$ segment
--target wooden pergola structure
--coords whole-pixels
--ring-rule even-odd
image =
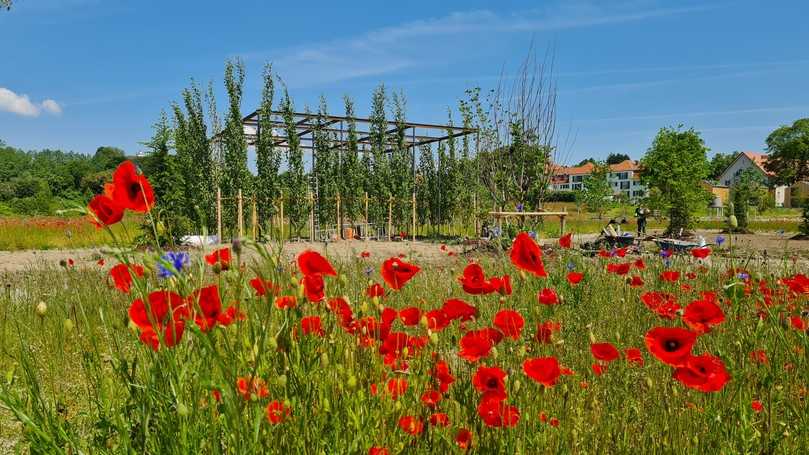
[[[358,152],[371,151],[373,134],[370,128],[375,121],[366,117],[352,117],[306,112],[294,112],[292,121],[301,151],[312,153],[312,170],[316,169],[317,157],[317,149],[315,145],[315,135],[319,132],[329,133],[329,150],[336,150],[338,154],[338,162],[342,162],[342,153],[346,152],[349,145],[349,123],[353,122],[355,126],[356,141]],[[415,189],[417,148],[474,134],[477,142],[478,129],[444,124],[424,123],[419,122],[386,120],[386,129],[384,133],[388,144],[395,144],[394,136],[401,134],[411,159],[413,192],[412,197],[412,237],[415,241],[416,229],[416,198]],[[243,117],[242,123],[247,146],[255,146],[264,135],[271,135],[273,148],[284,149],[289,147],[289,137],[283,111],[274,110],[269,113],[269,120],[260,118],[263,114],[259,109]],[[339,201],[341,196],[337,193],[337,207],[338,237],[342,231]],[[310,227],[315,230],[318,217],[314,216],[315,209],[319,212],[319,207],[314,207],[310,216]],[[315,180],[312,200],[317,201],[319,189]],[[391,215],[388,219],[388,238],[391,234]],[[262,130],[262,125],[272,125],[269,131]],[[365,194],[366,214],[369,196]],[[384,153],[393,153],[392,145]],[[370,225],[366,215],[365,226]],[[388,201],[388,212],[392,211]],[[217,226],[220,233],[222,227]]]
[[[504,218],[520,218],[522,219],[527,218],[559,217],[560,222],[560,236],[565,234],[565,221],[568,214],[566,211],[562,212],[539,211],[533,212],[509,211],[490,211],[488,214],[497,220],[499,226]]]

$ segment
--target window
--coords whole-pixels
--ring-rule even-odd
[[[567,184],[563,184],[565,185],[560,185],[560,189],[562,190],[566,190],[569,189],[569,185]]]
[[[574,184],[570,187],[574,190],[581,190],[582,188],[582,184],[580,183],[575,183],[577,184]]]
[[[582,175],[573,175],[571,181],[574,182],[582,182],[584,176]]]
[[[627,180],[629,177],[628,172],[621,172],[617,174],[619,180]]]
[[[630,187],[630,182],[626,181],[621,181],[620,184],[620,189],[624,190],[628,190]]]

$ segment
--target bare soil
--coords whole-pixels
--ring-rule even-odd
[[[441,249],[441,244],[429,242],[414,242],[342,241],[330,243],[291,242],[284,244],[284,254],[291,259],[304,249],[313,249],[336,259],[348,259],[359,256],[361,252],[366,251],[377,260],[403,254],[416,262],[425,263],[437,263],[446,261],[451,258],[448,253],[460,254],[472,248],[463,246],[447,246],[445,251]],[[75,267],[97,267],[97,261],[102,258],[110,258],[111,254],[108,248],[100,247],[83,249],[0,251],[0,272],[16,272],[46,267],[58,267],[62,261],[73,260]],[[788,235],[780,235],[776,233],[757,233],[755,234],[734,234],[731,241],[728,235],[722,235],[726,238],[723,248],[728,248],[730,240],[738,256],[752,256],[772,259],[786,257],[799,259],[803,262],[809,259],[809,240],[790,240]],[[708,243],[714,243],[719,231],[698,231],[697,235],[702,235]],[[595,234],[584,234],[574,236],[575,243],[595,239]],[[541,244],[555,244],[557,239],[542,239]],[[200,254],[201,250],[192,250],[192,254]],[[651,235],[661,233],[649,231]]]

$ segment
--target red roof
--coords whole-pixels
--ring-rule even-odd
[[[594,167],[593,163],[588,162],[580,166],[565,167],[565,166],[558,167],[554,173],[555,176],[572,175],[587,175],[591,174]],[[609,166],[611,172],[616,172],[639,171],[640,167],[638,161],[626,160],[625,161]]]
[[[746,151],[741,153],[745,155],[745,156],[753,162],[761,171],[770,176],[774,175],[773,173],[768,171],[765,167],[765,163],[767,162],[767,154]]]

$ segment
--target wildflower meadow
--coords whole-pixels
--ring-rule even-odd
[[[353,259],[336,261],[313,249],[287,258],[282,245],[234,241],[199,254],[154,248],[148,253],[125,250],[90,267],[61,266],[7,274],[0,300],[4,374],[0,380],[0,438],[9,449],[33,453],[566,453],[802,453],[809,449],[807,404],[809,279],[795,262],[756,262],[722,258],[723,248],[698,247],[687,254],[628,255],[626,249],[603,250],[592,258],[578,254],[571,234],[543,249],[528,233],[519,233],[507,250],[467,256],[437,244],[442,260],[425,262],[411,256],[377,257],[361,249]],[[155,199],[148,179],[127,161],[116,170],[112,183],[87,206],[91,221],[107,231],[129,210],[149,216]]]

